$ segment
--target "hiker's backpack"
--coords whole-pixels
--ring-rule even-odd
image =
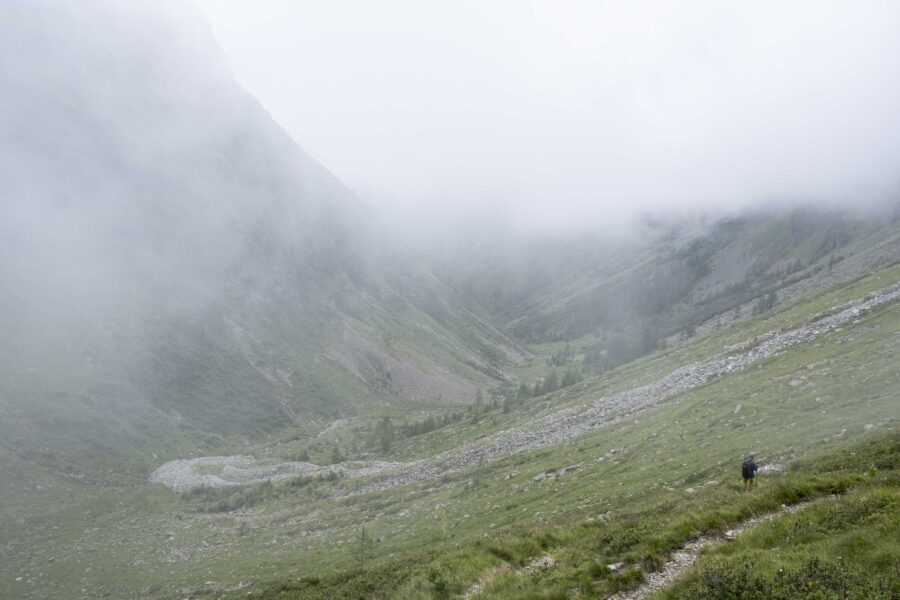
[[[742,464],[742,476],[745,478],[753,478],[754,476],[753,462],[749,459],[746,459]]]

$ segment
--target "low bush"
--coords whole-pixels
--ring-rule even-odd
[[[692,583],[682,588],[676,597],[704,600],[791,600],[798,598],[806,598],[818,600],[869,600],[879,598],[896,598],[900,593],[900,581],[895,573],[876,572],[841,562],[824,561],[814,556],[800,567],[793,569],[781,569],[773,574],[756,568],[754,564],[744,561],[740,558],[717,561],[705,567]]]

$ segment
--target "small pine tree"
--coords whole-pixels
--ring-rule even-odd
[[[696,328],[694,323],[690,322],[685,328],[684,332],[685,334],[685,338],[691,338],[695,336],[696,332]]]
[[[436,425],[435,420],[433,416],[429,415],[423,422],[422,429],[424,434],[436,430]]]
[[[377,430],[379,443],[381,450],[385,453],[390,452],[395,437],[394,426],[389,417],[385,416],[379,422]]]
[[[564,374],[560,386],[563,388],[568,387],[577,383],[580,381],[580,377],[578,373],[573,369],[568,369]]]
[[[330,462],[332,464],[337,464],[343,462],[344,458],[338,446],[334,444],[332,451]]]
[[[770,291],[764,296],[759,298],[754,306],[753,313],[754,316],[760,315],[774,308],[777,301],[777,296],[775,291]]]
[[[372,541],[366,530],[366,528],[363,524],[357,537],[357,542],[355,550],[357,561],[360,567],[364,565],[370,552]]]
[[[519,386],[517,393],[517,400],[523,400],[528,399],[531,395],[531,391],[529,387],[526,383],[522,382]]]
[[[475,488],[481,486],[482,481],[485,471],[485,459],[484,455],[480,455],[477,466],[473,473],[472,484]]]
[[[549,375],[546,377],[542,386],[542,393],[545,394],[553,392],[559,389],[559,379],[556,371],[551,371]]]

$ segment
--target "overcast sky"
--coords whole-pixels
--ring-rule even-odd
[[[446,207],[512,206],[523,219],[542,222],[649,207],[686,206],[732,206],[758,201],[861,199],[897,192],[900,173],[900,3],[895,0],[723,2],[719,0],[672,1],[526,0],[328,0],[196,0],[207,15],[238,79],[304,147],[368,201]]]

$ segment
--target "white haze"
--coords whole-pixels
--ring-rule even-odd
[[[326,2],[199,0],[239,79],[302,145],[368,201],[418,213],[484,209],[514,214],[517,220],[545,225],[599,216],[628,215],[637,210],[733,208],[764,202],[867,203],[895,195],[900,171],[900,3],[893,1],[822,1],[725,3],[716,0],[611,2],[584,0],[504,0],[451,2],[336,0]]]

